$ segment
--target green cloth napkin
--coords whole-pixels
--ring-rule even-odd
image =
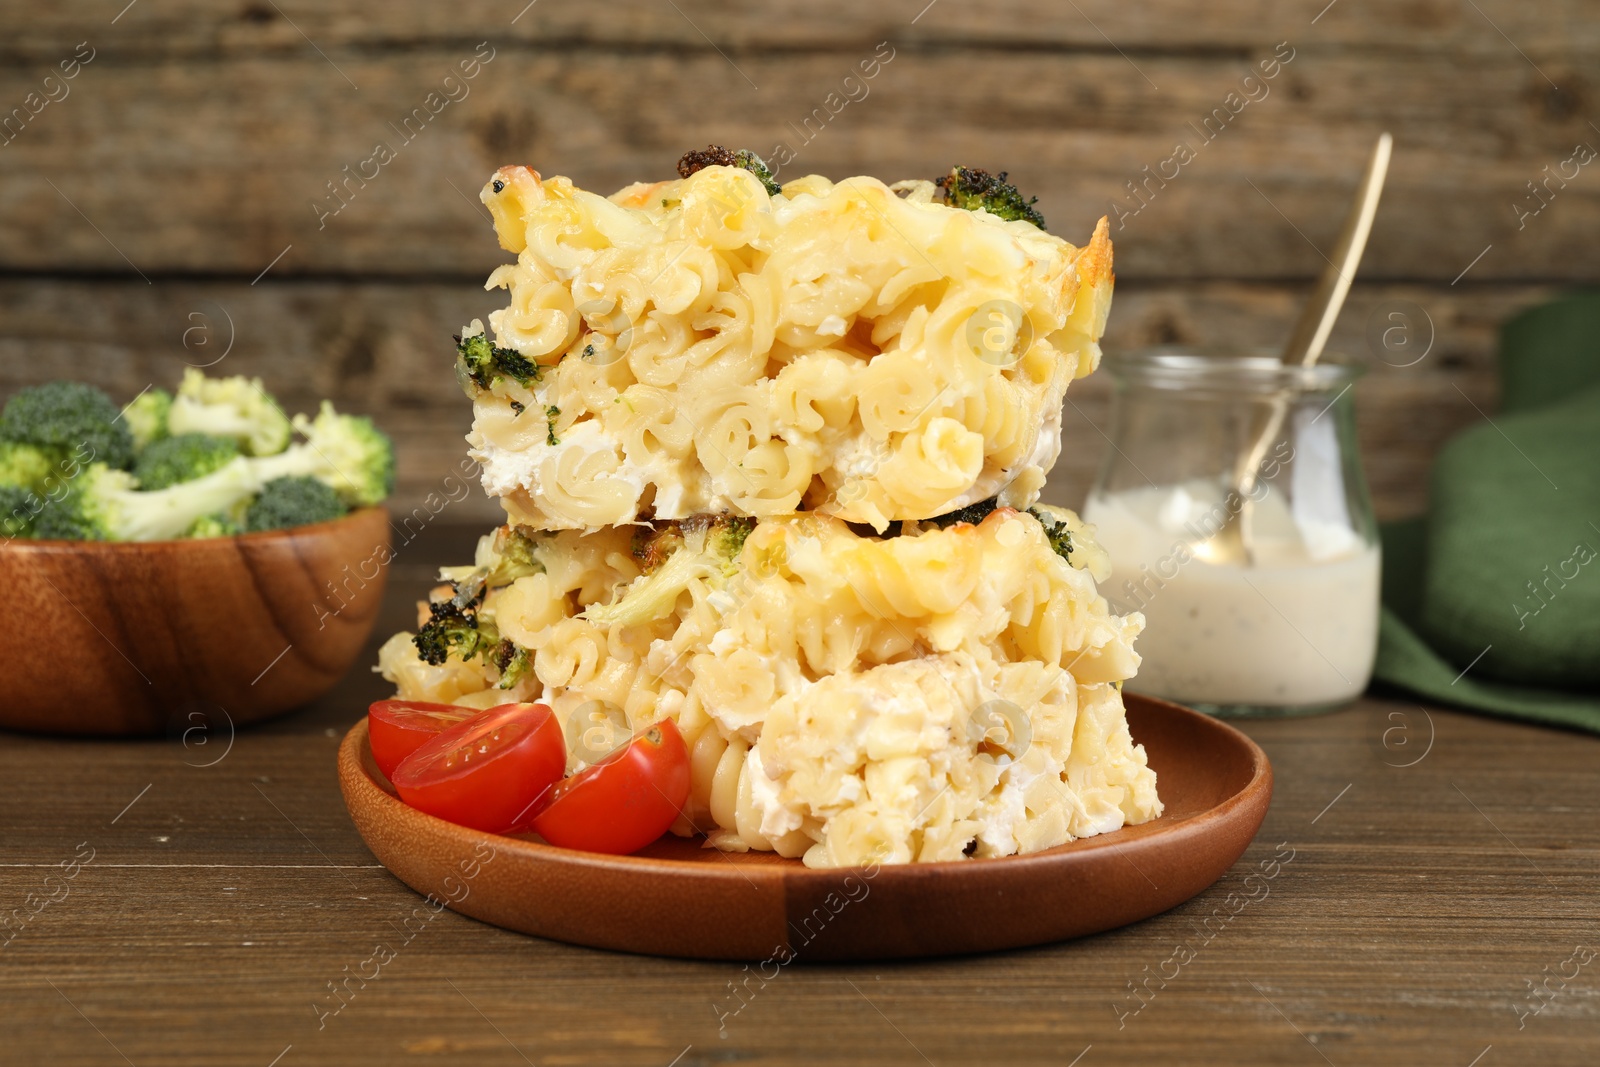
[[[1423,519],[1384,526],[1384,584],[1376,679],[1446,703],[1504,716],[1600,732],[1600,293],[1569,297],[1525,312],[1506,324],[1502,332],[1500,413],[1455,437],[1442,452],[1432,476],[1432,511]]]

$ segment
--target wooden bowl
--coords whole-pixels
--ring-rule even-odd
[[[1265,753],[1247,737],[1226,724],[1165,701],[1125,694],[1130,729],[1156,771],[1165,813],[1155,821],[1026,856],[845,870],[813,870],[770,853],[731,854],[703,848],[700,841],[666,837],[633,856],[608,856],[556,848],[533,838],[482,834],[405,806],[372,761],[365,718],[348,733],[338,754],[341,788],[356,827],[376,857],[402,882],[461,913],[509,929],[593,947],[679,957],[771,961],[899,958],[974,953],[1048,943],[1114,928],[1166,911],[1203,891],[1226,873],[1254,838],[1269,805],[1273,777]]]
[[[0,546],[0,585],[10,600],[11,635],[0,661],[0,727],[22,731],[101,736],[153,735],[219,719],[238,725],[281,713],[321,696],[344,674],[363,647],[379,612],[390,558],[390,527],[385,509],[369,507],[329,523],[230,537],[144,543],[113,543],[15,540]]]

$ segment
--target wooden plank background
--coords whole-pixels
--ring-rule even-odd
[[[1107,345],[1122,348],[1155,341],[1273,343],[1283,335],[1338,226],[1372,137],[1386,127],[1397,136],[1395,162],[1366,263],[1333,344],[1374,369],[1357,391],[1365,455],[1380,513],[1391,518],[1424,508],[1427,468],[1442,441],[1495,407],[1495,327],[1508,315],[1564,289],[1600,281],[1600,165],[1534,196],[1528,189],[1585,143],[1600,148],[1595,96],[1600,27],[1591,3],[1433,0],[1058,2],[753,5],[709,0],[509,3],[97,2],[45,8],[3,0],[0,20],[0,176],[0,392],[54,376],[92,377],[123,397],[228,353],[216,369],[262,375],[292,408],[324,396],[380,419],[401,444],[400,511],[413,508],[461,454],[470,411],[452,382],[448,334],[498,302],[479,283],[500,257],[475,191],[495,166],[515,160],[601,190],[671,171],[681,151],[710,142],[795,149],[794,173],[935,175],[956,161],[1011,171],[1061,235],[1082,238],[1100,214],[1138,206],[1125,187],[1171,153],[1274,50],[1294,58],[1141,210],[1115,229],[1119,285]],[[1108,383],[1091,377],[1070,394],[1067,449],[1048,493],[1062,503],[1079,501],[1103,452]],[[1433,344],[1422,362],[1398,368],[1368,345],[1368,323],[1404,306],[1423,309]],[[894,57],[806,144],[793,133],[883,41]],[[493,58],[408,142],[393,129],[474,54]],[[328,187],[384,141],[397,156],[318,227]],[[494,515],[487,500],[461,504],[462,518]],[[60,62],[93,55],[63,82]]]

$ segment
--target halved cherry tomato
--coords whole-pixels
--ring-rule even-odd
[[[532,823],[532,829],[552,844],[567,848],[614,854],[632,853],[659,838],[674,823],[690,793],[689,754],[677,727],[665,719],[630,740],[626,746],[580,772],[558,783]]]
[[[370,706],[368,719],[370,744],[375,763],[385,776],[392,778],[400,762],[424,743],[443,731],[481,713],[478,709],[465,708],[446,704],[391,699],[375,702]]]
[[[520,703],[495,707],[438,734],[404,759],[391,778],[403,801],[413,807],[456,824],[489,832],[504,833],[524,826],[565,772],[566,752],[561,726],[547,705]]]

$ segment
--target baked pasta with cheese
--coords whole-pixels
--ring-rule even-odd
[[[768,850],[818,868],[1029,854],[1160,815],[1155,776],[1127,729],[1120,684],[1135,673],[1142,615],[1116,616],[1096,589],[1110,562],[1075,513],[1034,504],[1060,446],[1061,406],[1069,382],[1094,370],[1111,294],[1111,248],[1104,219],[1082,249],[1053,236],[1005,177],[957,168],[939,182],[803,177],[779,187],[755,157],[714,148],[684,157],[677,180],[636,184],[605,198],[524,167],[501,167],[482,191],[502,246],[518,257],[489,276],[511,301],[457,338],[459,379],[475,405],[470,450],[511,522],[482,539],[473,564],[444,570],[412,633],[397,634],[382,647],[379,668],[402,698],[484,708],[517,701],[548,704],[562,725],[574,773],[662,719],[673,723],[689,749],[690,793],[673,830],[724,850]]]
[[[462,379],[475,403],[470,441],[486,491],[502,500],[512,524],[541,530],[593,530],[643,519],[677,520],[715,511],[764,518],[804,511],[874,526],[938,515],[997,495],[1010,507],[1030,506],[1059,452],[1063,396],[1070,382],[1094,370],[1112,291],[1112,253],[1105,219],[1079,248],[1029,222],[942,203],[934,182],[804,176],[781,186],[738,166],[713,165],[688,173],[685,178],[631,185],[606,198],[523,166],[501,167],[482,191],[502,247],[518,258],[491,273],[486,287],[509,289],[511,304],[468,326],[460,342]]]
[[[622,736],[665,717],[675,723],[691,750],[691,796],[675,832],[704,833],[717,848],[772,850],[818,868],[1028,853],[1160,815],[1154,775],[1127,731],[1119,686],[1139,665],[1132,645],[1143,617],[1113,615],[1094,585],[1108,565],[1089,528],[1065,510],[977,507],[951,521],[897,524],[894,537],[857,533],[838,518],[814,513],[752,520],[717,516],[584,533],[506,527],[483,539],[473,566],[449,569],[423,620],[438,638],[440,620],[455,618],[461,627],[436,665],[423,661],[412,633],[397,634],[382,648],[379,667],[404,698],[487,708],[512,701],[538,701],[553,707],[578,758],[605,750],[583,740],[601,708]]]

